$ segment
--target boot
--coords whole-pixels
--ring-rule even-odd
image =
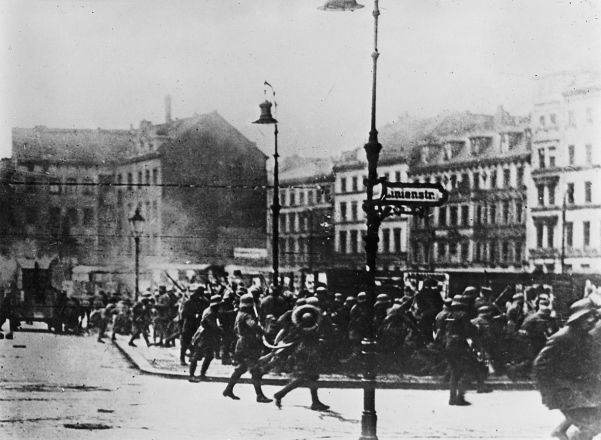
[[[316,388],[312,388],[310,389],[312,402],[311,409],[311,410],[320,411],[325,411],[329,409],[330,408],[329,406],[324,404],[320,401],[318,397],[318,393]]]

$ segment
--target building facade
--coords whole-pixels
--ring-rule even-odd
[[[265,248],[266,228],[264,210],[267,184],[266,157],[261,151],[216,112],[171,121],[170,109],[166,107],[166,121],[160,124],[142,121],[138,129],[122,130],[67,130],[38,127],[31,129],[13,129],[13,159],[3,166],[3,198],[9,197],[10,204],[0,223],[16,241],[22,236],[22,243],[4,244],[2,251],[9,255],[14,249],[30,244],[41,252],[69,257],[77,264],[98,265],[131,264],[134,247],[128,220],[138,208],[147,222],[139,244],[142,266],[187,262],[223,265],[235,263],[234,248]]]
[[[597,73],[583,72],[579,73],[561,73],[539,78],[535,85],[535,96],[532,114],[533,146],[532,151],[532,171],[533,185],[529,188],[528,197],[531,212],[527,230],[530,270],[552,273],[601,273],[601,76]]]
[[[416,269],[454,271],[452,270],[522,271],[526,256],[526,227],[527,205],[526,190],[530,177],[530,133],[524,121],[510,116],[500,108],[497,114],[486,119],[478,127],[455,135],[429,139],[416,147],[409,173],[409,179],[414,182],[440,183],[450,194],[445,205],[430,210],[425,217],[414,217],[411,223],[411,264]]]
[[[363,159],[361,150],[356,150],[343,155],[334,167],[335,177],[334,215],[335,245],[336,258],[333,262],[333,267],[360,269],[365,268],[365,259],[364,240],[366,232],[366,217],[362,205],[366,197],[365,181],[367,174],[367,162]],[[382,222],[379,233],[379,242],[377,266],[380,270],[399,270],[405,268],[407,263],[408,218],[404,215],[389,217]],[[392,182],[406,181],[408,168],[406,162],[402,156],[390,155],[383,155],[380,160],[378,168],[378,176]]]
[[[279,174],[280,185],[279,200],[281,207],[279,218],[279,241],[280,273],[318,272],[330,267],[333,254],[333,191],[334,179],[331,159],[305,158],[293,156],[285,159]],[[271,207],[273,193],[270,189],[267,200],[268,206],[268,231],[271,241],[272,221]]]

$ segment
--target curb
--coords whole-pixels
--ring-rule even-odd
[[[123,342],[116,340],[113,343],[129,362],[143,374],[151,375],[171,379],[188,380],[187,374],[158,369],[151,365],[149,361],[140,354],[123,346]],[[429,377],[417,381],[409,381],[405,380],[393,381],[388,381],[376,380],[375,388],[380,389],[432,390],[444,390],[448,389],[448,385],[439,380]],[[536,390],[535,383],[528,381],[516,381],[516,382],[504,380],[505,381],[491,381],[486,383],[494,390],[516,391],[521,390]],[[319,381],[320,388],[338,388],[361,389],[365,387],[365,381],[362,379],[335,380],[329,379],[325,375]],[[287,384],[289,380],[288,377],[277,378],[271,377],[264,377],[261,384],[268,385],[275,385],[279,386]],[[208,376],[202,382],[227,383],[230,377]],[[238,383],[251,384],[251,379],[247,378],[241,378]]]

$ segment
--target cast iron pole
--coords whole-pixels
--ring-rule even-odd
[[[279,201],[279,171],[278,160],[279,156],[278,151],[278,126],[276,122],[274,132],[275,145],[274,160],[274,175],[273,196],[273,200],[271,208],[272,212],[272,258],[273,280],[274,287],[279,287],[279,213],[281,207]]]

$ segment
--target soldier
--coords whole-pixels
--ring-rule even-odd
[[[526,332],[534,355],[536,355],[544,347],[549,336],[550,336],[557,331],[557,325],[551,314],[551,309],[543,305],[536,313],[533,313],[526,317],[520,329]]]
[[[358,357],[361,350],[361,340],[368,336],[371,322],[370,321],[369,310],[367,304],[367,296],[366,292],[360,292],[357,296],[357,302],[350,311],[349,330],[349,338],[351,345],[353,356]]]
[[[490,363],[495,371],[502,371],[503,367],[501,360],[501,356],[499,352],[499,344],[502,333],[498,331],[495,319],[493,318],[494,308],[492,305],[481,305],[478,309],[478,316],[470,321],[476,328],[476,336],[474,342],[478,351],[485,360]]]
[[[583,308],[572,313],[563,328],[550,337],[545,346],[534,361],[534,373],[544,405],[551,409],[559,409],[566,418],[550,435],[563,439],[568,439],[566,432],[570,425],[576,425],[580,431],[579,440],[591,440],[601,432],[601,385],[593,338],[589,332],[593,329],[600,316],[591,308]]]
[[[475,328],[471,323],[467,312],[470,303],[470,299],[463,295],[454,296],[451,306],[452,311],[444,326],[445,336],[445,340],[444,344],[447,358],[451,371],[450,378],[450,392],[449,405],[465,406],[470,404],[465,398],[464,377],[469,373],[476,375],[478,384],[478,392],[485,392],[489,390],[483,386],[486,373],[468,344],[467,338],[473,338],[475,334]]]
[[[240,378],[245,372],[249,371],[251,375],[257,402],[262,403],[267,403],[273,401],[263,394],[261,387],[262,372],[259,365],[259,359],[263,349],[263,345],[261,340],[262,330],[258,318],[254,312],[254,299],[252,294],[245,294],[240,299],[239,311],[236,317],[235,326],[235,331],[237,340],[234,357],[238,364],[231,376],[227,386],[223,392],[223,396],[228,397],[234,400],[239,400],[239,397],[233,393],[234,387]]]
[[[148,327],[150,323],[150,297],[144,295],[133,307],[132,312],[133,316],[132,329],[132,335],[128,344],[129,345],[135,347],[134,340],[138,338],[141,334],[144,339],[148,347],[152,346],[148,338]]]
[[[294,342],[295,346],[292,352],[294,371],[293,376],[289,383],[280,390],[274,394],[275,403],[278,408],[282,407],[281,402],[284,397],[291,391],[299,387],[304,386],[309,387],[312,401],[311,410],[324,411],[330,408],[320,401],[318,395],[318,386],[319,372],[317,367],[320,363],[320,352],[319,354],[320,332],[319,325],[322,320],[322,311],[314,305],[306,304],[295,309],[292,315],[292,319],[294,326],[292,330],[294,336],[290,337]]]
[[[8,290],[5,295],[0,304],[0,339],[13,339],[13,333],[17,328],[19,324],[17,319],[16,312],[15,302],[13,294]],[[2,327],[7,319],[9,322],[9,330],[6,336],[2,333]]]
[[[270,294],[262,299],[258,310],[261,322],[265,330],[265,335],[270,341],[274,340],[278,332],[277,321],[288,309],[288,303],[280,294],[279,287],[271,285],[270,288]]]
[[[451,314],[451,310],[452,298],[445,298],[443,301],[443,308],[437,315],[435,319],[435,327],[434,342],[443,344],[444,334],[444,326],[447,318],[449,318]]]
[[[228,289],[223,296],[222,301],[219,307],[219,319],[222,325],[221,348],[221,363],[224,365],[230,365],[233,351],[233,345],[235,341],[235,336],[234,327],[236,315],[234,300],[234,293]]]
[[[524,295],[521,293],[515,293],[512,298],[512,303],[509,307],[507,311],[507,331],[509,334],[513,334],[517,332],[523,323],[526,317],[526,313],[524,311]]]
[[[222,328],[218,320],[218,311],[221,303],[221,299],[219,295],[213,295],[210,300],[210,304],[208,308],[204,310],[199,327],[192,339],[192,346],[190,360],[189,374],[191,382],[204,379],[209,366],[214,356],[215,351],[218,350],[220,338],[223,332]],[[203,359],[199,380],[194,376],[198,360]]]
[[[181,315],[182,321],[180,344],[180,364],[183,366],[187,365],[185,359],[186,352],[190,345],[193,336],[199,326],[203,311],[208,307],[208,302],[204,296],[204,289],[201,285],[194,292],[183,304]]]

